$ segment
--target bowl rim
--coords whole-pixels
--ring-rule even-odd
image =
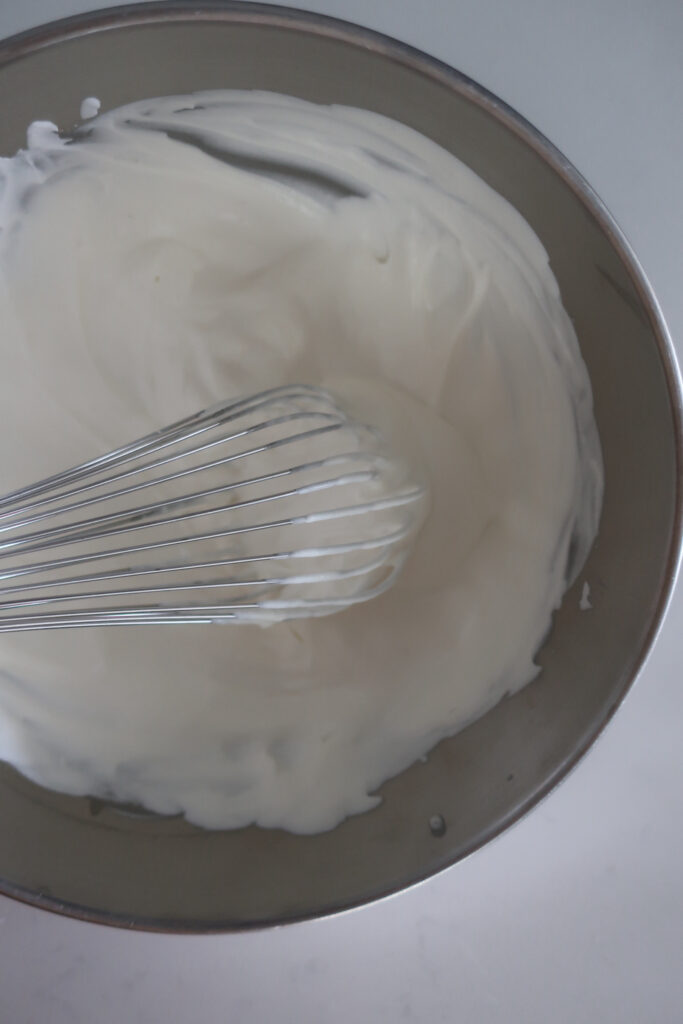
[[[666,381],[673,424],[676,479],[672,527],[661,590],[651,613],[650,624],[620,691],[601,719],[594,721],[568,759],[536,791],[496,825],[473,838],[466,850],[446,860],[439,868],[423,872],[405,884],[398,884],[345,904],[285,918],[248,924],[179,921],[127,916],[79,905],[18,885],[0,877],[0,894],[44,910],[94,923],[146,931],[172,933],[213,933],[255,929],[344,913],[421,884],[478,850],[534,809],[574,769],[602,733],[639,676],[659,634],[672,598],[683,552],[683,385],[673,342],[654,291],[627,238],[597,193],[561,151],[538,129],[502,99],[460,71],[433,56],[388,35],[350,21],[297,8],[243,0],[158,0],[97,9],[49,22],[0,40],[0,69],[18,59],[64,41],[92,33],[153,24],[217,22],[299,30],[364,49],[437,82],[476,105],[531,147],[573,192],[612,245],[629,276],[646,313],[657,346]]]

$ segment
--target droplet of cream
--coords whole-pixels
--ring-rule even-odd
[[[87,97],[83,99],[80,108],[80,116],[82,120],[86,120],[95,117],[99,112],[101,105],[101,101],[95,97]]]
[[[59,131],[57,125],[49,121],[35,121],[27,128],[27,145],[29,150],[33,151],[37,151],[45,149],[53,149],[64,143],[59,138]]]

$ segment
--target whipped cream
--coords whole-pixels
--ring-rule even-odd
[[[256,625],[54,631],[0,636],[0,755],[33,780],[55,789],[134,803],[214,829],[254,823],[301,832],[319,831],[377,805],[379,785],[537,675],[534,658],[567,587],[580,569],[597,530],[602,495],[602,468],[589,379],[545,251],[524,218],[455,157],[407,127],[364,110],[318,106],[278,95],[225,91],[149,100],[97,115],[92,97],[83,107],[89,120],[69,139],[43,121],[30,126],[27,149],[0,161],[0,491],[5,492],[123,444],[217,401],[289,382],[321,383],[335,390],[390,436],[395,447],[423,466],[431,487],[432,511],[397,585],[372,603],[323,619]]]

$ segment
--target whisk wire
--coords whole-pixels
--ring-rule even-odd
[[[324,615],[379,595],[395,581],[426,510],[426,487],[391,453],[375,430],[351,418],[328,391],[308,385],[279,387],[205,410],[121,448],[0,498],[0,632],[64,627],[193,622],[267,622],[277,618]],[[132,541],[108,546],[107,540],[126,537]],[[149,493],[149,500],[139,502],[141,492]],[[51,557],[35,560],[40,551]]]

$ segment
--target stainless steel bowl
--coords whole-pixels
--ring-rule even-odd
[[[29,121],[47,117],[65,127],[77,121],[81,98],[97,94],[106,109],[143,97],[222,87],[259,88],[373,109],[409,124],[456,154],[520,210],[545,244],[589,367],[605,460],[606,492],[600,533],[582,577],[565,600],[539,658],[544,670],[534,682],[385,786],[381,807],[316,837],[301,837],[255,828],[231,832],[206,832],[176,820],[140,814],[93,800],[56,795],[29,783],[8,767],[0,769],[0,891],[51,910],[120,925],[162,930],[207,931],[273,924],[331,913],[392,893],[453,864],[514,822],[548,792],[584,754],[621,702],[654,639],[674,581],[681,531],[681,401],[672,347],[654,297],[630,249],[599,199],[560,152],[505,104],[456,71],[402,44],[345,23],[282,8],[189,2],[133,6],[66,20],[19,36],[0,45],[0,152],[7,154],[22,146]],[[578,610],[581,580],[591,581],[592,612]]]

